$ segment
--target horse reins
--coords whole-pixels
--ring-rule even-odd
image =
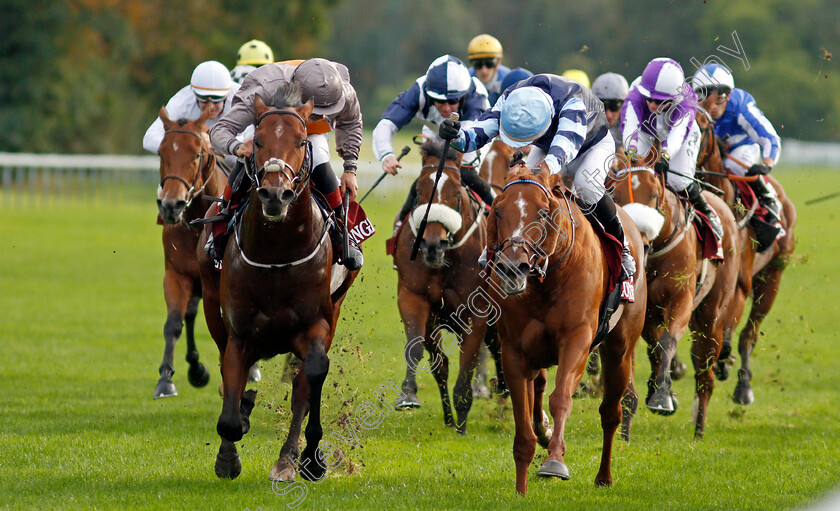
[[[164,131],[164,138],[171,133],[183,133],[192,135],[198,138],[201,142],[201,149],[198,155],[199,161],[195,177],[191,183],[182,177],[174,174],[169,174],[162,177],[160,183],[161,188],[167,179],[172,179],[182,182],[187,189],[187,194],[188,198],[185,208],[189,207],[193,200],[201,194],[208,184],[209,178],[203,176],[203,170],[205,167],[204,156],[205,158],[204,138],[198,133],[190,130],[178,129],[173,129]],[[207,160],[206,168],[211,170],[215,168],[216,162],[216,154],[210,150],[211,158]],[[203,183],[201,187],[196,190],[196,186],[200,178],[203,178]]]

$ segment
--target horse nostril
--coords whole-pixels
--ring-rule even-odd
[[[261,202],[265,203],[271,200],[271,193],[265,188],[262,187],[257,190],[258,199],[259,198]]]
[[[518,276],[522,276],[527,275],[530,270],[530,267],[528,263],[524,262],[523,262],[518,265],[516,272],[517,271]]]
[[[290,189],[284,189],[280,195],[280,199],[281,203],[285,205],[290,203],[294,200],[295,196],[295,192]]]
[[[184,209],[186,206],[186,201],[184,200],[178,200],[175,204],[175,209],[176,211],[180,211]]]

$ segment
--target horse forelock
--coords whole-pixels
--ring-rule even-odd
[[[181,118],[176,121],[177,122],[179,126],[183,126],[189,122],[191,122],[187,119],[185,118]]]
[[[431,139],[427,139],[421,147],[421,151],[428,157],[432,157],[440,159],[443,157],[447,161],[451,161],[456,162],[458,159],[459,153],[451,147],[448,148],[445,158],[443,152],[443,146]]]
[[[295,108],[301,107],[303,103],[301,87],[297,82],[290,82],[280,86],[272,98],[269,100],[268,105],[278,108],[286,108],[290,107]]]

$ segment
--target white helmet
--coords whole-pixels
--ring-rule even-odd
[[[722,94],[728,94],[734,87],[734,79],[732,74],[729,69],[722,65],[718,64],[707,64],[697,70],[692,79],[692,88],[702,96],[706,96],[712,90],[716,90]]]
[[[615,73],[606,73],[597,77],[592,84],[591,91],[600,99],[605,100],[616,99],[623,100],[627,97],[629,89],[628,84],[625,78],[619,74]]]
[[[232,82],[229,71],[224,65],[217,61],[206,61],[198,65],[193,72],[191,77],[190,84],[192,89],[195,94],[201,96],[222,97],[227,95],[232,86]]]

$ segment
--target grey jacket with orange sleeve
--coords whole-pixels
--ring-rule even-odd
[[[259,95],[266,104],[270,104],[277,91],[284,85],[291,82],[295,70],[302,60],[295,60],[263,65],[245,77],[233,99],[232,106],[218,121],[209,132],[214,148],[233,155],[242,143],[235,136],[257,121],[254,105],[255,96]],[[339,63],[333,62],[342,79],[345,102],[344,108],[336,114],[326,116],[324,120],[308,124],[307,129],[311,135],[335,131],[336,151],[344,161],[344,168],[355,170],[362,141],[362,116],[356,92],[351,84],[347,67]]]

